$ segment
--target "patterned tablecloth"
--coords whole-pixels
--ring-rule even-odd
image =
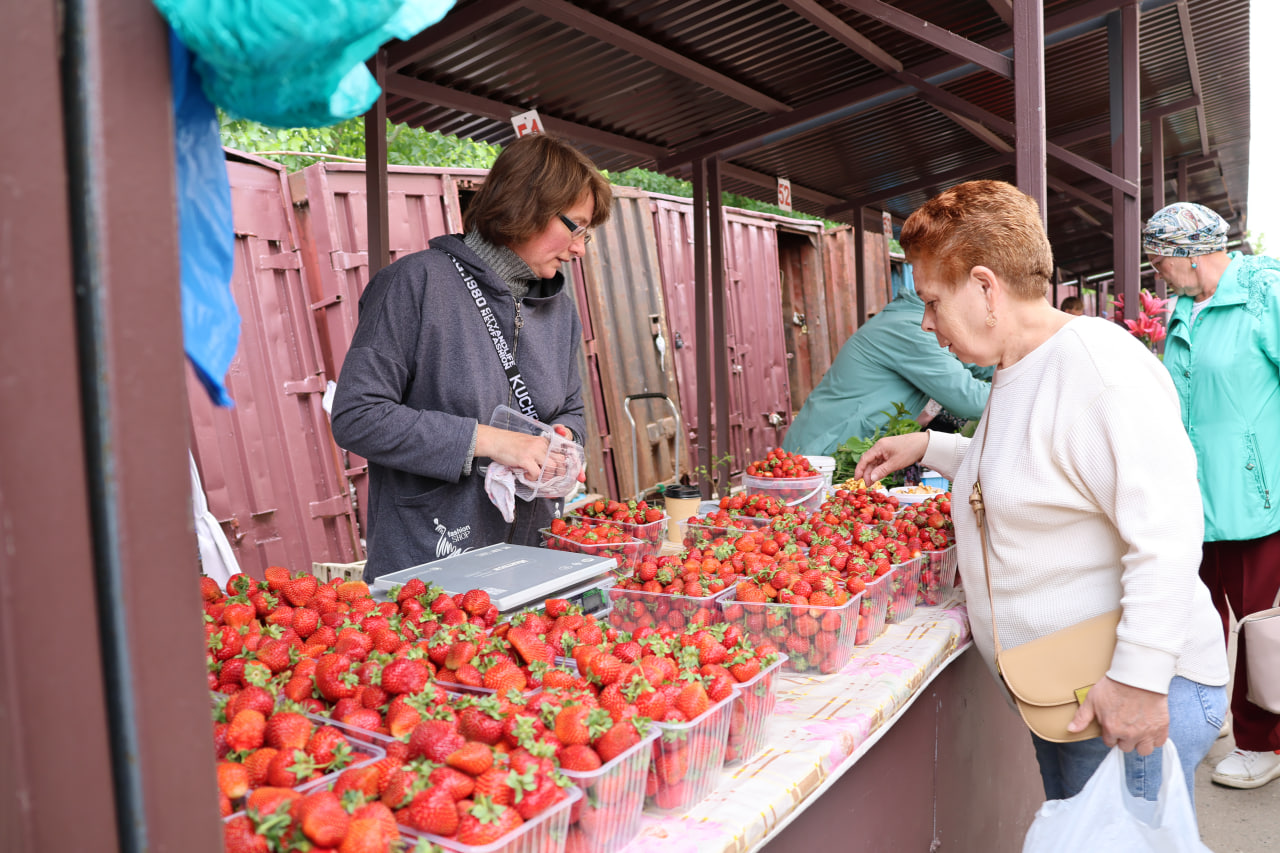
[[[890,626],[876,641],[856,648],[853,657],[839,673],[820,676],[784,674],[779,679],[777,705],[768,725],[766,745],[750,762],[726,768],[715,791],[684,815],[671,816],[644,815],[641,833],[626,849],[626,853],[706,853],[710,851],[748,851],[761,842],[777,826],[806,807],[808,798],[820,795],[819,787],[857,760],[859,748],[906,706],[913,694],[934,674],[942,669],[970,639],[966,611],[959,596],[937,607],[918,607],[911,618]]]

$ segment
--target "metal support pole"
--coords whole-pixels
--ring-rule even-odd
[[[381,48],[370,62],[371,70],[378,84],[383,90],[376,102],[365,114],[364,121],[366,148],[366,185],[368,252],[368,273],[370,277],[390,263],[386,124],[387,118],[385,84],[387,72],[386,50]]]
[[[1108,38],[1110,81],[1110,107],[1112,162],[1111,172],[1136,184],[1140,181],[1139,73],[1138,65],[1139,51],[1138,8],[1136,4],[1130,4],[1108,15]],[[1115,273],[1114,290],[1123,295],[1128,316],[1136,316],[1138,304],[1140,242],[1140,212],[1138,196],[1114,188],[1112,193],[1114,248],[1113,261]]]
[[[1047,227],[1047,191],[1044,46],[1044,12],[1041,0],[1015,0],[1013,13],[1015,114],[1016,174],[1019,189],[1035,200],[1040,210],[1043,224]]]
[[[865,240],[866,236],[865,217],[866,207],[859,207],[855,209],[854,224],[855,281],[857,328],[861,327],[867,320],[867,285]]]
[[[709,302],[708,249],[706,160],[698,159],[692,162],[694,250],[694,299],[695,303],[697,416],[698,429],[697,458],[703,474],[699,483],[703,499],[711,498],[713,429],[711,340]]]
[[[1165,150],[1163,126],[1164,117],[1155,117],[1150,124],[1151,142],[1152,208],[1152,214],[1165,207]],[[1158,273],[1155,277],[1155,287],[1157,297],[1162,299],[1166,297],[1166,282]]]
[[[711,158],[706,162],[707,174],[708,212],[710,241],[709,266],[711,293],[711,305],[712,337],[715,355],[715,398],[716,420],[715,447],[716,459],[721,460],[716,467],[716,477],[720,494],[727,494],[729,489],[729,456],[731,447],[730,434],[730,370],[728,354],[724,237],[724,222],[721,187],[721,164],[718,158]],[[736,461],[745,467],[745,459]]]

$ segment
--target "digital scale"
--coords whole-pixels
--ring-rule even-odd
[[[381,576],[372,583],[371,591],[376,598],[388,598],[391,589],[417,577],[429,585],[435,585],[452,595],[472,589],[484,589],[502,614],[540,605],[546,598],[562,598],[582,607],[584,613],[597,613],[611,606],[607,591],[614,581],[615,559],[560,550],[502,543],[484,547]]]

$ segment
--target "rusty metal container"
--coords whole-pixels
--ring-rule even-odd
[[[240,345],[227,377],[235,408],[215,408],[190,369],[187,376],[193,450],[212,513],[220,522],[244,571],[260,577],[266,565],[308,566],[315,561],[348,562],[362,557],[349,494],[321,403],[326,379],[295,238],[296,231],[283,166],[250,155],[228,152],[227,168],[231,186],[235,240],[235,263],[231,288],[243,319]]]

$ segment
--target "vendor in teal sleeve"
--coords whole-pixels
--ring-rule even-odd
[[[939,345],[933,333],[922,330],[924,304],[916,294],[910,267],[906,266],[902,291],[887,307],[864,324],[847,340],[818,386],[811,393],[785,435],[783,447],[789,451],[812,455],[829,455],[850,437],[870,437],[889,420],[883,411],[892,411],[894,402],[901,402],[912,415],[919,415],[931,398],[945,410],[963,419],[979,419],[989,397],[991,369],[965,365]]]

